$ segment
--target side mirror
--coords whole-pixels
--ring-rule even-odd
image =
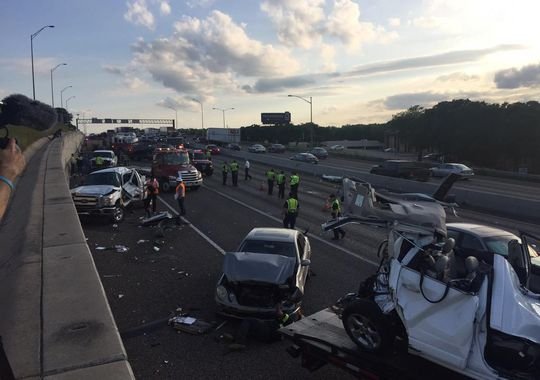
[[[301,261],[301,266],[309,266],[311,263],[312,262],[308,259],[305,259]]]

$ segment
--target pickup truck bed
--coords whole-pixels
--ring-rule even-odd
[[[402,380],[431,379],[467,379],[461,375],[418,357],[407,353],[390,353],[386,355],[377,355],[361,351],[352,341],[346,333],[338,316],[330,309],[325,309],[289,325],[284,327],[278,331],[287,339],[294,343],[287,351],[294,357],[301,357],[302,366],[313,372],[329,362],[351,373],[359,379],[398,379]]]

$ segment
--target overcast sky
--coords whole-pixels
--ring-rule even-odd
[[[0,98],[16,92],[32,97],[30,36],[46,25],[51,25],[34,38],[36,99],[51,104],[50,69],[61,63],[68,63],[54,70],[55,105],[60,106],[60,91],[70,85],[63,93],[63,101],[70,97],[69,111],[89,117],[136,118],[174,118],[177,108],[180,127],[201,128],[201,107],[193,98],[203,103],[205,127],[222,127],[222,112],[211,108],[236,108],[226,112],[226,123],[231,128],[260,122],[260,112],[291,112],[293,123],[309,122],[309,104],[288,94],[313,98],[313,121],[321,125],[337,125],[387,121],[395,114],[414,105],[430,106],[440,101],[458,98],[496,102],[538,100],[540,93],[540,0],[534,0],[237,0],[87,0],[2,0],[0,6]]]

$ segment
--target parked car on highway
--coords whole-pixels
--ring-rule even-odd
[[[458,174],[464,178],[462,179],[468,179],[474,176],[474,171],[466,165],[457,163],[444,163],[431,168],[430,170],[433,177],[444,177],[452,173]]]
[[[340,151],[345,150],[345,147],[342,145],[333,145],[328,149],[335,151]]]
[[[110,167],[114,167],[118,165],[118,158],[115,153],[111,150],[95,150],[92,155],[92,157],[90,160],[90,164],[93,169],[97,168],[97,169]],[[101,158],[104,163],[100,166],[96,164],[97,157]]]
[[[328,153],[327,150],[321,147],[315,147],[309,152],[315,156],[319,159],[325,159],[328,157]]]
[[[93,172],[86,177],[83,185],[77,187],[71,190],[71,195],[78,214],[81,215],[102,215],[110,217],[113,222],[118,223],[124,219],[124,208],[134,201],[143,200],[145,193],[143,188],[145,179],[144,176],[140,176],[136,170],[123,167],[114,167]]]
[[[271,144],[268,148],[268,152],[275,153],[284,153],[286,149],[284,145],[282,144]]]
[[[220,149],[217,145],[213,144],[208,144],[210,145],[206,145],[206,150],[211,152],[212,155],[216,155],[220,154]]]
[[[229,252],[225,255],[223,263],[223,273],[220,277],[216,287],[215,298],[220,313],[230,316],[239,317],[255,317],[265,319],[276,319],[276,306],[280,304],[284,313],[293,314],[299,310],[302,302],[306,280],[309,272],[311,249],[309,240],[301,231],[281,228],[254,228],[249,232],[240,245],[236,252]]]
[[[312,154],[310,153],[304,152],[306,153],[298,153],[290,157],[290,161],[291,160],[306,162],[316,164],[319,162],[318,158]]]
[[[382,163],[371,168],[370,173],[373,174],[388,176],[423,181],[427,181],[430,176],[430,170],[417,162],[405,160],[387,160]]]
[[[229,149],[239,151],[241,150],[241,146],[239,144],[231,143],[229,144],[227,144],[226,148]]]
[[[252,144],[248,149],[249,152],[258,153],[264,153],[266,152],[266,148],[263,145],[259,144]]]

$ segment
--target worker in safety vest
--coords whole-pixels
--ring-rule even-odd
[[[184,204],[186,192],[186,188],[184,183],[182,177],[178,177],[180,178],[177,178],[178,184],[176,188],[175,195],[175,199],[177,200],[180,211],[180,215],[182,216],[186,214],[185,206]]]
[[[298,188],[300,180],[300,178],[296,172],[295,173],[294,171],[290,177],[290,190],[293,195],[297,200],[298,198]]]
[[[103,157],[99,156],[97,156],[95,161],[96,167],[101,168],[103,166],[104,162],[104,161]]]
[[[331,215],[333,219],[335,219],[341,216],[341,205],[340,200],[334,195],[336,194],[330,194],[331,210]],[[337,240],[340,238],[340,234],[343,239],[345,235],[345,231],[342,228],[338,227],[333,230],[334,236],[331,240]]]
[[[239,165],[236,160],[233,160],[231,164],[230,165],[231,174],[232,178],[233,186],[238,186],[238,175]]]
[[[228,165],[227,161],[225,161],[222,166],[222,176],[223,182],[222,180],[222,185],[226,185],[227,181],[228,173],[229,169],[229,165]]]
[[[268,195],[272,195],[273,193],[273,189],[275,178],[275,172],[273,168],[266,172],[267,181],[268,185]]]
[[[277,173],[276,180],[278,188],[278,198],[283,199],[284,199],[285,191],[286,178],[283,169],[278,175]]]
[[[150,202],[152,205],[152,211],[155,215],[157,203],[157,196],[159,193],[159,183],[155,177],[151,176],[146,182],[145,185],[146,197],[144,200],[144,207],[147,218],[151,216],[150,209]]]
[[[283,223],[284,228],[294,229],[296,220],[299,210],[299,203],[297,199],[293,197],[293,193],[289,193],[289,197],[284,204],[283,212],[284,216]]]

